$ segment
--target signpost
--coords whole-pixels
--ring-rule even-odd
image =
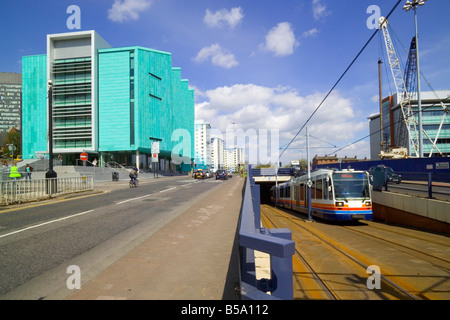
[[[84,152],[80,154],[80,158],[83,162],[83,166],[86,166],[86,162],[88,159],[88,154]]]
[[[80,159],[83,161],[87,161],[88,159],[88,154],[84,152],[80,154]]]
[[[156,173],[156,169],[159,163],[160,144],[160,139],[153,138],[149,138],[151,139],[158,140],[156,141],[152,141],[151,144],[152,162],[152,166],[154,174],[154,177],[158,177]]]

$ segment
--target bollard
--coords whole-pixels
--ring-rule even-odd
[[[57,174],[55,171],[51,170],[47,171],[45,176],[46,178],[46,193],[50,196],[57,193]]]

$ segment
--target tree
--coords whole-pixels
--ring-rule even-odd
[[[4,145],[3,152],[4,156],[8,157],[8,159],[11,155],[11,152],[8,145],[14,145],[15,149],[12,153],[13,157],[17,157],[20,153],[21,149],[21,134],[14,128],[12,128],[7,135],[4,141]]]
[[[306,170],[307,168],[307,159],[300,159],[299,162],[300,163],[300,167],[302,170]]]

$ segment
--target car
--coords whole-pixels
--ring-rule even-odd
[[[193,175],[194,177],[194,179],[205,179],[206,177],[205,172],[202,171],[204,170],[199,170],[195,171]]]
[[[228,179],[228,175],[226,171],[224,170],[217,170],[216,173],[215,178],[216,176],[216,180],[220,179],[224,179],[226,180]]]
[[[382,165],[378,165],[380,166],[376,166],[369,168],[369,174],[372,175],[373,175],[374,172],[386,172],[387,176],[387,182],[395,182],[396,184],[400,184],[401,182],[401,175],[394,172],[394,170],[390,167],[389,167]]]
[[[207,169],[207,170],[204,171],[206,178],[211,178],[212,176],[212,172],[211,171]]]

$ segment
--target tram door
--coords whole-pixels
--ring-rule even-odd
[[[301,200],[303,200],[304,206],[306,209],[308,206],[308,201],[307,192],[307,188],[306,184],[302,183],[300,189],[301,196]]]

